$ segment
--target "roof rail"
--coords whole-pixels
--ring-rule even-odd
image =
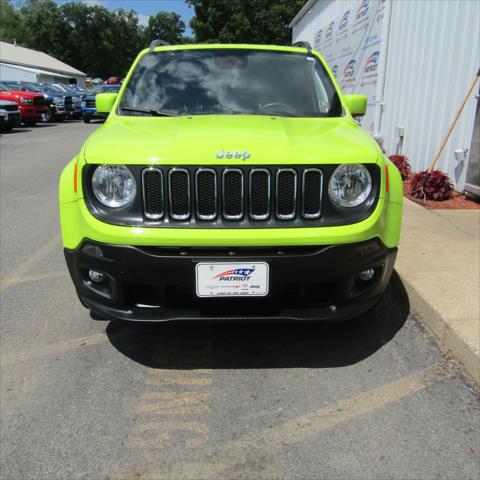
[[[159,39],[156,39],[151,42],[149,48],[151,53],[152,51],[153,53],[154,48],[161,45],[163,46],[167,46],[170,45],[169,43],[163,40]]]
[[[292,46],[302,48],[306,48],[310,54],[312,48],[309,42],[305,41],[298,41],[294,43],[293,42]]]

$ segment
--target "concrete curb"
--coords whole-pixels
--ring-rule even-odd
[[[480,385],[480,357],[456,331],[449,326],[448,320],[443,317],[442,314],[423,298],[419,292],[406,280],[404,276],[397,272],[403,282],[409,298],[410,306],[410,311],[418,316],[421,321],[426,324],[437,338],[443,351],[450,351],[457,360],[462,363],[467,372],[478,386]]]

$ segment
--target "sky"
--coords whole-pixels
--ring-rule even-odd
[[[185,34],[189,35],[192,33],[189,27],[189,21],[194,14],[193,8],[191,8],[182,0],[78,0],[84,3],[101,5],[108,9],[113,10],[119,8],[127,10],[131,9],[136,11],[138,14],[140,23],[145,26],[149,16],[156,13],[161,10],[165,11],[178,13],[182,18],[186,26]],[[55,0],[59,5],[73,0]]]

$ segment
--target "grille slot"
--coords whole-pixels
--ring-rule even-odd
[[[276,215],[279,220],[290,220],[294,218],[296,214],[297,192],[297,172],[293,169],[278,169],[276,177]]]
[[[242,170],[238,169],[228,168],[223,171],[222,177],[223,197],[223,217],[227,220],[239,220],[243,218],[244,212],[244,179]]]
[[[152,221],[165,222],[165,226],[174,226],[175,222],[189,222],[205,228],[205,222],[212,222],[212,226],[228,228],[235,221],[238,226],[251,227],[261,225],[270,227],[282,226],[284,221],[290,221],[293,226],[307,226],[311,222],[319,219],[323,216],[322,202],[324,175],[322,169],[306,166],[297,166],[293,168],[286,168],[275,166],[250,167],[246,166],[236,167],[217,166],[201,167],[189,166],[185,167],[155,166],[142,169],[143,214],[145,219]]]
[[[321,170],[314,168],[303,170],[302,183],[302,214],[305,219],[315,219],[319,218],[321,214],[322,194],[322,188],[323,182]]]
[[[143,180],[143,189],[144,211],[145,217],[152,220],[160,220],[164,215],[164,197],[163,178],[163,174],[161,170],[157,168],[151,167],[152,168],[145,169],[142,174]]]
[[[169,172],[169,191],[170,213],[171,217],[175,220],[187,220],[190,216],[191,195],[190,192],[190,176],[188,170],[179,168],[172,168]]]
[[[196,211],[197,215],[200,220],[212,220],[216,218],[217,214],[217,178],[215,170],[210,169],[201,168],[196,171],[195,176],[196,200]]]
[[[249,201],[250,209],[249,213],[251,218],[255,220],[267,220],[270,216],[271,192],[271,185],[270,172],[266,169],[251,169],[249,176]]]

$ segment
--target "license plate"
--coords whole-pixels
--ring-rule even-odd
[[[226,297],[267,296],[269,288],[269,266],[266,262],[252,263],[198,263],[196,266],[196,293],[198,297]]]

